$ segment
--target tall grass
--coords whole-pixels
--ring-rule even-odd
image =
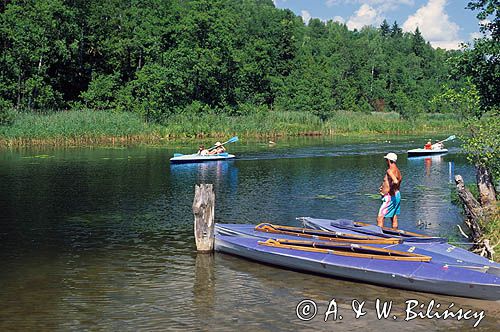
[[[152,126],[147,124],[137,115],[130,113],[117,113],[94,111],[64,111],[60,112],[51,112],[46,114],[28,113],[17,113],[13,124],[9,126],[0,126],[0,140],[5,144],[16,144],[14,145],[54,143],[55,144],[66,142],[78,144],[87,142],[91,143],[114,138],[122,138],[126,140],[136,140],[153,135],[158,126]]]
[[[451,116],[435,115],[426,115],[412,121],[402,120],[397,113],[380,113],[370,114],[347,112],[337,112],[326,121],[321,121],[319,117],[306,112],[266,111],[257,112],[249,115],[233,116],[205,113],[198,115],[191,113],[178,114],[170,117],[161,124],[147,124],[136,114],[124,112],[120,113],[99,111],[63,111],[44,114],[28,113],[17,113],[13,124],[9,126],[0,126],[0,145],[61,144],[89,144],[124,142],[149,142],[160,138],[179,139],[201,137],[217,137],[231,135],[239,135],[245,137],[316,135],[329,135],[353,133],[405,133],[450,132],[461,129],[461,123]]]
[[[461,130],[462,126],[457,118],[452,116],[442,115],[437,116],[432,114],[422,115],[412,120],[402,120],[397,113],[369,113],[371,114],[348,112],[338,112],[324,123],[324,129],[328,134],[343,133],[423,133],[441,131]]]
[[[321,131],[322,123],[319,118],[309,113],[301,112],[263,112],[250,115],[238,116],[233,116],[210,114],[198,115],[200,116],[183,114],[170,117],[167,121],[163,123],[163,132],[166,136],[173,137],[218,136],[230,134],[238,134],[244,136],[256,137],[266,135],[274,136],[279,135],[283,135],[296,136],[301,134],[310,133],[317,131]]]

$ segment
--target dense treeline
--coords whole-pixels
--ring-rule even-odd
[[[312,19],[307,26],[292,11],[276,9],[271,0],[130,0],[0,0],[0,108],[12,107],[20,110],[83,109],[130,111],[140,114],[147,120],[162,121],[172,114],[221,112],[231,115],[243,115],[268,109],[312,112],[324,120],[335,111],[395,111],[408,118],[422,112],[445,112],[447,107],[430,101],[440,93],[444,83],[455,84],[447,79],[449,72],[447,60],[453,54],[440,49],[435,50],[422,37],[419,31],[404,34],[396,22],[391,26],[385,22],[378,28],[366,27],[359,31],[349,31],[345,25]]]

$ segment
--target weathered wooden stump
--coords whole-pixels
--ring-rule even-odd
[[[201,184],[195,186],[195,194],[193,203],[194,223],[194,229],[196,245],[198,252],[205,253],[211,253],[214,249],[214,226],[215,228],[214,218],[215,196],[212,184]]]
[[[496,201],[496,193],[491,174],[486,167],[481,165],[477,165],[476,180],[478,187],[480,203],[483,208],[487,208],[495,205]]]

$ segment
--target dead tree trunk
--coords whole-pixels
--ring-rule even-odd
[[[494,253],[487,239],[483,239],[483,234],[479,224],[480,220],[483,216],[483,210],[480,204],[465,186],[463,179],[461,175],[456,175],[455,179],[458,195],[463,205],[467,219],[465,221],[472,233],[472,239],[474,243],[472,250],[490,259],[491,259]]]
[[[214,216],[215,196],[212,184],[201,184],[195,186],[195,195],[192,208],[194,215],[194,229],[196,245],[198,252],[212,252],[214,248]]]
[[[493,184],[491,173],[483,166],[478,165],[477,168],[476,177],[479,194],[479,198],[482,208],[488,208],[496,203],[496,195],[495,188]]]

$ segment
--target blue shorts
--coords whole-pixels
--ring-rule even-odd
[[[383,202],[379,210],[378,216],[389,217],[389,218],[400,214],[401,195],[399,191],[396,191],[395,195],[391,196],[390,194],[386,194],[382,199]]]

